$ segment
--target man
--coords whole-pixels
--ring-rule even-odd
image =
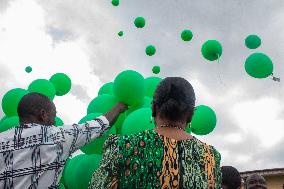
[[[241,178],[240,174],[237,169],[231,166],[223,166],[221,167],[222,175],[222,189],[239,189],[241,186]]]
[[[28,188],[32,189],[37,188],[58,188],[58,184],[67,158],[74,152],[91,141],[91,140],[100,136],[112,125],[119,114],[128,108],[123,104],[119,103],[109,112],[93,120],[81,125],[76,124],[67,126],[57,127],[51,126],[55,124],[56,109],[54,103],[45,96],[37,93],[31,93],[24,96],[21,100],[18,106],[18,113],[20,120],[20,126],[9,130],[0,134],[0,188],[8,189],[13,188],[17,189]]]
[[[254,174],[252,175],[247,178],[245,183],[246,189],[267,189],[267,185],[266,181],[263,176],[256,174]]]

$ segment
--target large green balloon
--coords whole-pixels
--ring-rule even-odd
[[[135,26],[138,28],[143,28],[145,25],[145,19],[142,17],[137,17],[134,21]]]
[[[207,106],[201,105],[196,107],[193,118],[192,120],[190,129],[192,132],[193,133],[197,135],[206,135],[212,132],[214,129],[216,125],[217,120],[215,112],[209,107]]]
[[[118,102],[118,100],[113,96],[108,94],[104,94],[99,96],[98,96],[91,101],[87,109],[87,113],[89,114],[92,113],[96,113],[98,112],[105,113],[111,110]]]
[[[145,95],[149,97],[153,98],[155,92],[157,87],[162,80],[161,78],[157,77],[149,77],[145,79],[146,93]]]
[[[183,41],[190,41],[192,39],[193,35],[191,31],[192,30],[186,30],[188,29],[184,30],[183,30],[181,34],[181,37]]]
[[[222,53],[222,47],[220,43],[216,40],[209,40],[205,42],[202,46],[202,47],[201,51],[204,58],[210,61],[213,61],[218,59],[218,57],[221,57]]]
[[[3,96],[2,101],[2,109],[6,116],[7,115],[9,117],[18,115],[17,111],[18,105],[23,96],[29,93],[28,91],[20,88],[16,88],[9,91]]]
[[[249,35],[245,40],[245,45],[250,49],[254,49],[258,48],[261,44],[261,40],[259,36],[255,35]]]
[[[109,82],[109,83],[104,84],[100,89],[98,93],[98,95],[107,94],[113,95],[113,82]]]
[[[83,159],[79,162],[79,167],[78,165],[74,175],[77,182],[76,183],[76,187],[75,185],[74,189],[87,189],[91,180],[93,174],[99,166],[101,161],[102,157],[101,155],[94,154],[92,155],[84,155]]]
[[[145,52],[148,56],[152,56],[156,53],[156,49],[155,46],[151,45],[150,45],[146,47]]]
[[[35,80],[29,85],[28,90],[31,92],[36,92],[44,95],[48,97],[49,97],[50,100],[53,100],[55,96],[56,92],[54,85],[49,81],[45,79],[39,79]]]
[[[71,89],[71,80],[66,74],[62,73],[58,73],[54,74],[50,79],[50,81],[54,86],[56,91],[56,95],[58,96],[62,96],[68,93]]]
[[[14,117],[9,117],[4,120],[0,123],[0,132],[3,132],[12,128],[15,127],[19,126],[19,117],[17,116],[12,116]]]
[[[273,73],[273,64],[270,58],[266,55],[262,53],[253,53],[246,59],[245,64],[245,69],[247,73],[251,76],[255,78],[265,78],[269,76]]]
[[[5,116],[0,119],[0,125],[1,123],[2,122],[9,117]]]
[[[145,108],[152,108],[152,106],[153,98],[147,97],[145,97],[144,100],[142,107]]]
[[[63,120],[61,118],[57,117],[55,117],[55,126],[63,126],[64,124]]]
[[[142,75],[135,71],[129,70],[125,71],[124,71],[118,75],[115,79],[113,88],[115,96],[119,99],[118,100],[128,105],[137,105],[142,103],[144,98],[145,92],[145,86],[144,79]]]
[[[152,110],[149,108],[141,108],[131,113],[125,120],[122,127],[121,134],[124,135],[128,135],[138,133],[145,130],[149,130],[154,128],[155,127],[154,123],[150,123],[150,119],[152,115]]]
[[[103,150],[103,145],[105,141],[111,133],[112,134],[116,134],[116,128],[117,127],[113,126],[101,136],[95,139],[88,144],[82,147],[81,149],[84,153],[89,154],[102,154]],[[79,124],[85,123],[86,121],[90,121],[102,115],[101,113],[91,113],[86,116],[79,121]]]

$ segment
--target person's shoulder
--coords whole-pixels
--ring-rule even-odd
[[[221,155],[217,149],[212,145],[206,143],[200,140],[195,137],[194,138],[194,139],[196,142],[200,147],[209,149],[214,155],[217,160],[220,160],[221,159]]]

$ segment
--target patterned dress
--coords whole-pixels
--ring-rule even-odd
[[[104,148],[104,154],[99,168],[93,175],[90,185],[90,189],[109,188],[118,188],[122,189],[127,188],[131,189],[142,188],[152,189],[153,188],[172,189],[176,188],[183,189],[219,189],[221,186],[221,176],[220,163],[221,157],[218,151],[213,147],[203,143],[194,137],[191,139],[178,141],[178,140],[168,138],[160,135],[154,130],[149,130],[134,135],[119,137],[112,135],[106,142]]]

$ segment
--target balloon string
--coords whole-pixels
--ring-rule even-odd
[[[218,75],[220,83],[226,88],[227,88],[227,87],[223,81],[222,80],[220,72],[221,71],[220,64],[220,56],[221,55],[217,54],[218,60],[217,58],[218,68]]]

